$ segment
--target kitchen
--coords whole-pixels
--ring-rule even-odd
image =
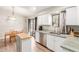
[[[25,33],[26,34],[17,34],[16,37],[16,45],[18,50],[20,51],[19,49],[23,47],[18,46],[21,44],[19,43],[18,43],[20,39],[20,38],[18,40],[18,36],[21,37],[23,39],[21,36],[24,35],[24,37],[28,37],[25,39],[29,39],[30,36],[32,39],[28,41],[27,40],[22,41],[20,42],[25,43],[22,45],[24,45],[23,49],[25,50],[24,53],[27,49],[29,53],[32,49],[31,47],[29,48],[24,46],[30,45],[28,46],[32,46],[33,44],[33,42],[31,40],[35,41],[36,44],[34,45],[37,45],[37,48],[39,44],[40,46],[38,47],[42,49],[43,48],[49,50],[51,52],[74,52],[74,51],[78,52],[79,51],[78,44],[79,46],[78,42],[79,38],[78,39],[79,33],[79,28],[78,24],[79,25],[78,21],[79,17],[78,18],[79,12],[79,7],[75,6],[36,6],[36,8],[34,7],[28,6],[24,6],[26,7],[12,7],[13,9],[11,10],[12,12],[13,17],[15,14],[15,16],[18,15],[17,18],[18,19],[14,21],[12,20],[7,20],[8,21],[6,24],[6,19],[7,17],[5,16],[10,15],[12,14],[10,13],[5,12],[3,13],[4,12],[1,13],[0,11],[1,15],[1,19],[2,19],[4,20],[0,20],[1,23],[0,26],[4,28],[0,29],[1,35],[0,34],[1,39],[3,38],[4,40],[4,33],[10,31],[15,31],[13,30],[17,31]],[[0,7],[1,11],[6,11],[3,9],[7,9],[8,11],[7,7],[3,8],[4,7]],[[31,9],[30,10],[29,12],[25,12],[27,11],[23,8],[26,8],[27,10]],[[20,10],[17,13],[17,11],[19,8]],[[2,48],[2,46],[0,50],[4,49]],[[28,42],[30,43],[28,45],[27,41]],[[28,13],[31,12],[30,14]],[[34,46],[33,49],[35,48]],[[49,51],[44,51],[47,52]],[[36,52],[38,52],[37,50]],[[42,52],[44,52],[43,50]],[[24,9],[21,9],[22,8]],[[15,49],[16,51],[16,48]]]

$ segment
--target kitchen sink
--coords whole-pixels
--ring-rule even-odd
[[[49,34],[60,37],[66,38],[70,35],[58,33],[53,32],[49,32]]]

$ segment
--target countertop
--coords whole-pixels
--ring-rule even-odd
[[[16,35],[18,36],[22,39],[28,39],[33,37],[25,33],[21,33]]]
[[[54,33],[50,31],[36,31],[39,32],[50,35],[59,37],[64,38],[66,38],[70,35],[64,34],[60,34]]]
[[[68,40],[64,41],[61,47],[64,49],[66,49],[73,52],[79,52],[79,38],[72,38],[70,39],[66,39]]]
[[[51,32],[52,31],[38,31],[36,32],[46,33],[47,33],[47,34]]]

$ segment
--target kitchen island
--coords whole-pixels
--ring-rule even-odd
[[[32,41],[33,37],[25,33],[19,33],[21,34],[17,34],[16,39],[16,44],[17,52],[31,52],[32,50]]]
[[[65,34],[60,34],[50,33],[50,31],[45,32],[47,31],[36,31],[36,42],[40,43],[41,44],[47,48],[52,51],[59,52],[69,52],[73,50],[74,51],[78,51],[78,50],[78,48],[76,48],[77,50],[75,50],[71,49],[66,47],[66,45],[69,47],[69,46],[68,44],[70,43],[67,44],[63,44],[67,41],[70,40],[74,42],[72,39],[76,40],[74,39],[76,39],[77,41],[78,37],[73,37],[69,35]],[[75,46],[75,44],[71,43],[69,44],[72,44]],[[42,33],[44,35],[39,34]],[[41,37],[42,35],[42,39]],[[78,44],[76,45],[78,46]],[[40,40],[40,38],[41,38],[41,39]],[[43,41],[45,42],[42,42]],[[70,46],[71,47],[71,45]],[[75,49],[75,48],[74,48],[74,49]]]

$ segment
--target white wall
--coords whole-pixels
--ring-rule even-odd
[[[22,31],[26,31],[26,28],[25,25],[26,27],[25,23],[25,19],[24,18],[20,16],[16,16],[16,20],[8,20],[6,15],[0,15],[0,39],[3,39],[4,37],[5,32],[12,31],[13,30]]]
[[[24,21],[24,30],[23,30],[26,34],[28,31],[28,18],[25,18]]]

